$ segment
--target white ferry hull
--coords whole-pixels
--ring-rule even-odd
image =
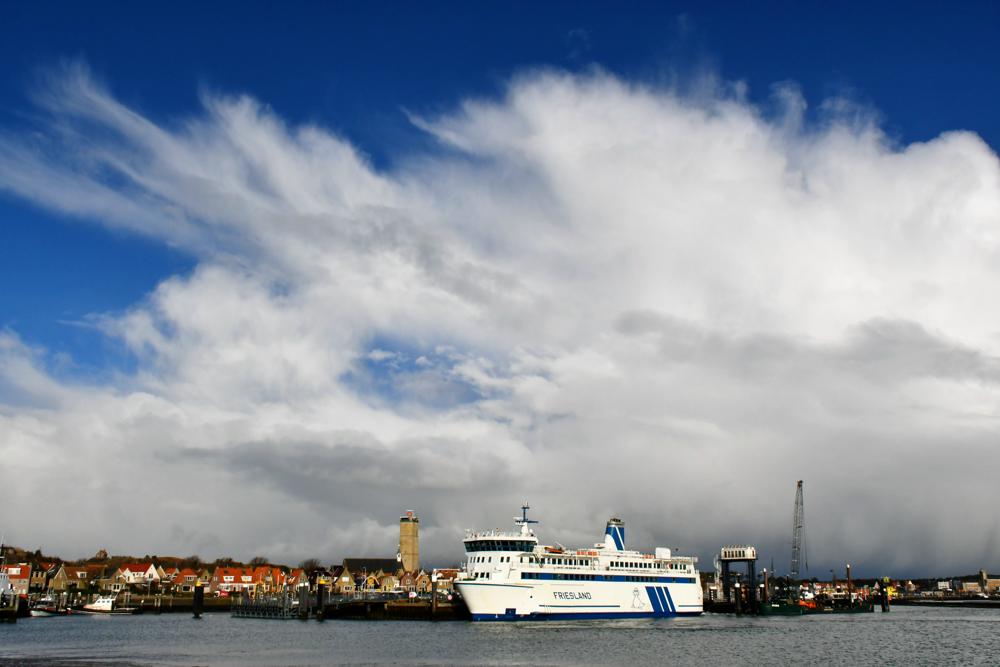
[[[628,618],[650,618],[699,615],[703,612],[701,588],[696,577],[681,577],[682,581],[670,581],[665,578],[655,582],[613,581],[529,581],[504,583],[481,581],[460,581],[455,583],[470,610],[472,621],[603,619]]]

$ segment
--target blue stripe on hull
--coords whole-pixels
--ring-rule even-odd
[[[675,611],[677,610],[676,606],[673,601],[670,593],[669,588],[665,587],[662,590],[664,594],[670,608]]]
[[[653,608],[653,615],[661,615],[664,611],[658,595],[655,593],[655,588],[651,586],[644,587],[645,588],[651,604]]]
[[[601,620],[624,619],[655,618],[667,618],[677,616],[701,616],[702,610],[672,613],[640,612],[613,612],[547,613],[520,615],[492,614],[472,614],[472,620],[477,622],[488,621],[533,621],[556,620]]]

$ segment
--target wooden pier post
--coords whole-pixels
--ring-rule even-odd
[[[431,620],[436,620],[438,603],[437,588],[438,580],[438,576],[436,573],[432,573],[431,580],[431,601],[430,614]]]
[[[300,585],[298,590],[299,600],[298,616],[300,620],[307,620],[309,616],[310,597],[310,592],[308,586],[304,585]]]
[[[204,603],[204,584],[198,580],[194,588],[194,594],[192,603],[193,617],[200,620],[203,609]]]
[[[325,611],[326,583],[326,579],[320,579],[317,581],[316,600],[317,600],[316,615],[317,620],[321,622],[324,620]]]

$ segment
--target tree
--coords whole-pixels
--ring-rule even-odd
[[[250,560],[249,565],[253,567],[259,567],[264,566],[269,564],[269,559],[263,556],[256,556]]]
[[[314,558],[310,558],[301,562],[298,566],[307,572],[312,572],[316,570],[322,569],[322,564],[318,559]]]

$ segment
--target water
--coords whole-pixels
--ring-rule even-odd
[[[1000,610],[896,608],[890,613],[833,616],[742,618],[719,615],[661,620],[474,624],[462,622],[275,621],[231,618],[226,614],[209,614],[199,621],[185,614],[114,617],[85,616],[23,619],[14,625],[0,625],[0,666],[83,665],[229,666],[416,665],[650,665],[872,664],[887,665],[1000,664]]]

